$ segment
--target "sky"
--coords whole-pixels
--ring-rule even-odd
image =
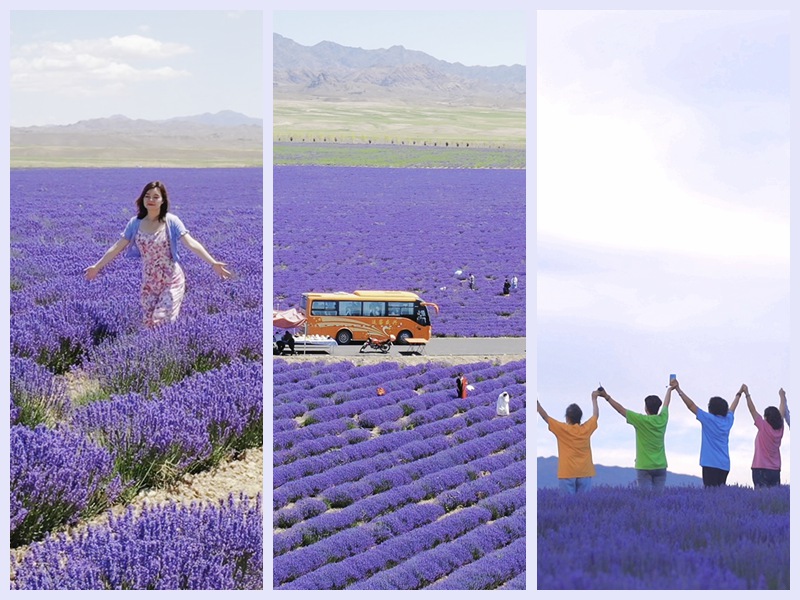
[[[323,41],[330,41],[345,46],[370,50],[387,48],[398,44],[409,50],[422,51],[438,59],[453,63],[458,62],[467,66],[526,65],[526,23],[523,12],[518,10],[467,10],[429,10],[391,10],[279,11],[273,13],[273,31],[304,46],[312,46]]]
[[[664,397],[670,372],[676,374],[684,391],[705,411],[710,397],[718,394],[731,402],[741,383],[747,383],[758,412],[778,403],[778,388],[789,388],[789,81],[789,21],[787,12],[539,11],[537,27],[537,323],[538,397],[550,415],[562,420],[567,404],[577,402],[587,418],[591,413],[590,392],[600,384],[625,407],[643,413],[643,398],[651,393]],[[669,470],[699,476],[700,425],[677,395],[672,399],[666,442]],[[633,467],[635,452],[635,430],[602,399],[598,431],[591,437],[595,464]],[[728,482],[752,486],[750,467],[756,430],[743,398],[730,437],[731,471]],[[537,456],[557,455],[556,440],[537,417]],[[783,443],[782,482],[789,482],[791,432],[787,429]]]
[[[264,94],[262,82],[263,29],[261,11],[124,11],[12,11],[10,21],[10,84],[11,102],[10,125],[15,126],[72,124],[80,120],[123,114],[128,117],[155,120],[230,110],[261,119],[264,112]]]

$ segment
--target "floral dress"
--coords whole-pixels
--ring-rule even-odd
[[[177,320],[185,290],[185,277],[180,265],[173,260],[166,227],[162,226],[155,233],[149,234],[138,231],[135,240],[143,259],[143,277],[141,291],[141,302],[144,313],[144,323],[146,327],[152,327]]]

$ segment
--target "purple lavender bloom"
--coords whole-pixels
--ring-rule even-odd
[[[447,589],[460,590],[495,589],[499,587],[510,577],[516,577],[525,570],[525,537],[523,536],[510,543],[507,547],[495,551],[459,569],[447,577],[431,585],[429,589]]]
[[[789,589],[789,486],[781,486],[759,490],[734,486],[717,488],[668,488],[660,495],[644,494],[625,488],[598,488],[586,497],[567,502],[556,490],[539,489],[537,505],[537,589]],[[590,505],[594,511],[602,511],[603,519],[593,519],[591,528],[584,520],[565,517],[579,515]],[[646,559],[648,555],[661,557],[657,565]],[[643,556],[642,548],[647,548],[647,556]]]
[[[263,559],[262,518],[260,498],[254,503],[243,497],[236,501],[231,497],[227,502],[214,506],[184,506],[176,504],[147,508],[139,516],[132,508],[119,517],[110,515],[108,525],[92,526],[72,539],[56,535],[32,546],[16,573],[12,589],[172,589],[212,590],[262,589]]]
[[[58,377],[30,359],[12,356],[10,360],[10,374],[11,393],[18,411],[16,419],[12,423],[18,422],[29,427],[34,427],[40,423],[52,427],[68,416],[71,409],[71,403],[66,392],[66,385],[62,377]]]
[[[97,446],[81,435],[65,430],[50,430],[41,425],[32,430],[23,426],[11,427],[10,446],[11,451],[10,486],[11,546],[15,547],[40,538],[54,527],[75,523],[81,518],[97,514],[114,501],[121,490],[121,482],[115,472],[112,455],[105,449]]]

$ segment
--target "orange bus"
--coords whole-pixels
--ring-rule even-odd
[[[422,338],[430,341],[432,330],[428,307],[433,307],[438,315],[439,309],[436,304],[425,302],[415,293],[403,291],[381,291],[359,290],[352,293],[341,292],[329,293],[304,293],[308,335],[327,335],[334,339],[341,345],[354,341],[365,341],[369,337],[387,337],[394,334],[398,343],[402,343],[409,338]]]

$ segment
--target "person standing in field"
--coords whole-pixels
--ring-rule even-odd
[[[158,180],[145,185],[136,201],[137,215],[130,219],[119,240],[109,248],[98,262],[85,269],[85,278],[90,281],[96,278],[100,271],[121,252],[128,248],[127,256],[141,257],[143,261],[143,273],[141,291],[141,303],[144,314],[143,320],[146,327],[150,328],[177,320],[185,290],[185,277],[179,262],[178,241],[212,266],[215,273],[225,280],[232,275],[225,267],[225,263],[215,260],[202,245],[191,236],[180,219],[169,211],[168,195],[165,185]]]
[[[591,395],[593,410],[592,416],[584,423],[580,423],[583,413],[579,406],[573,403],[567,407],[565,415],[565,422],[561,422],[549,416],[537,399],[537,410],[540,415],[548,424],[549,430],[556,436],[558,448],[558,468],[557,475],[559,482],[559,486],[565,493],[572,494],[582,493],[591,490],[592,479],[596,473],[592,457],[590,438],[596,429],[599,414],[598,401],[598,391],[593,391]]]
[[[503,295],[507,296],[508,295],[509,295],[511,285],[509,280],[510,279],[506,278],[503,285]]]
[[[734,400],[729,409],[727,401],[720,397],[716,396],[710,398],[707,413],[698,407],[681,389],[676,378],[670,381],[670,387],[676,390],[690,411],[695,414],[702,427],[700,462],[704,487],[725,486],[730,469],[729,444],[729,436],[734,420],[734,414],[743,392],[741,388],[736,394]]]
[[[747,386],[743,384],[740,389],[745,395],[748,408],[758,431],[755,440],[754,458],[751,467],[754,487],[768,487],[780,485],[781,456],[780,446],[784,431],[783,425],[786,408],[786,399],[784,390],[780,388],[779,393],[780,400],[779,407],[770,406],[765,409],[763,417],[758,413],[753,403]]]
[[[668,409],[671,397],[672,388],[668,388],[663,402],[657,395],[649,395],[644,399],[645,413],[641,414],[625,408],[610,396],[602,387],[599,392],[619,414],[626,418],[626,422],[634,427],[636,435],[636,449],[635,466],[637,473],[637,484],[640,489],[653,489],[657,491],[664,491],[667,475],[667,461],[665,451],[665,434],[669,417]]]
[[[468,282],[470,291],[475,289],[475,278],[474,274],[470,273],[468,277]]]
[[[511,290],[515,292],[518,288],[518,279],[516,275],[512,276],[510,284],[511,284]]]

